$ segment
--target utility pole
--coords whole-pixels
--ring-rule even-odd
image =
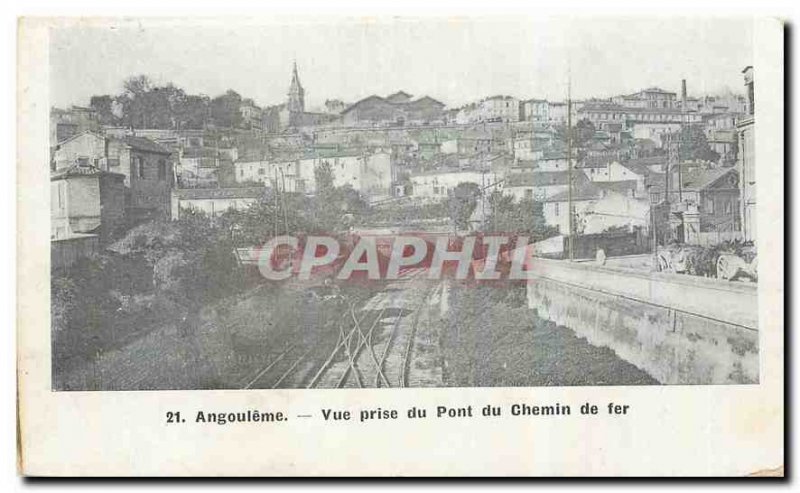
[[[486,190],[485,181],[485,174],[486,162],[485,158],[482,159],[481,172],[481,191],[480,195],[481,205],[481,227],[483,232],[485,232],[485,188]]]
[[[651,232],[652,254],[652,262],[654,270],[658,270],[657,241],[656,223],[655,214],[655,205],[653,199],[653,193],[651,189],[652,185],[647,186],[649,204],[650,206],[650,228]]]
[[[272,237],[277,237],[278,227],[278,187],[277,170],[275,167],[274,171],[273,192],[274,199],[273,228],[274,236]]]
[[[282,185],[281,200],[281,206],[283,210],[284,222],[285,234],[287,235],[289,234],[288,223],[287,209],[286,205],[285,192],[286,192],[285,177],[284,172],[281,168],[281,181]]]
[[[574,261],[574,234],[573,201],[573,182],[572,159],[572,141],[571,92],[571,73],[568,82],[567,115],[567,149],[568,171],[568,221],[569,226],[568,231],[568,246],[569,262]]]

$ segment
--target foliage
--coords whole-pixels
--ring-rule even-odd
[[[332,167],[329,161],[322,161],[314,170],[317,193],[324,194],[330,192],[334,187],[334,176]]]
[[[115,102],[113,97],[109,95],[102,95],[98,96],[92,96],[90,100],[90,108],[96,112],[99,124],[106,125],[119,125],[121,119],[114,111],[114,106]]]
[[[240,127],[242,122],[242,117],[239,109],[242,102],[241,96],[233,90],[229,90],[224,94],[214,98],[210,102],[210,106],[209,110],[211,119],[217,127],[230,128]]]
[[[466,230],[469,226],[469,220],[476,208],[481,192],[479,185],[472,183],[463,182],[458,184],[453,190],[448,200],[448,206],[449,216],[457,228]]]
[[[517,234],[529,236],[529,241],[538,241],[557,234],[557,229],[546,224],[544,217],[542,203],[529,199],[516,200],[513,196],[505,195],[499,192],[494,192],[489,198],[491,214],[487,224],[491,231]]]
[[[123,91],[117,95],[96,95],[91,98],[90,107],[96,111],[100,124],[113,125],[123,125],[136,128],[175,129],[203,129],[211,125],[226,128],[241,128],[243,122],[239,108],[242,101],[241,96],[231,89],[223,94],[212,99],[202,94],[190,94],[171,83],[158,85],[145,75],[131,76],[123,82]]]
[[[719,154],[711,149],[706,137],[704,130],[701,126],[693,125],[684,125],[681,129],[678,135],[679,143],[678,152],[680,161],[703,161],[716,162],[721,158]]]

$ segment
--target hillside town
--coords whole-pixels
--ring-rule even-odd
[[[428,95],[411,95],[401,89],[390,95],[373,95],[352,103],[330,98],[319,111],[307,111],[299,66],[295,63],[289,72],[286,101],[263,106],[232,91],[214,99],[186,94],[175,86],[155,87],[144,76],[127,80],[125,93],[119,96],[95,96],[87,106],[51,110],[52,240],[57,262],[71,263],[86,244],[98,249],[137,224],[158,218],[178,219],[187,210],[201,211],[213,217],[232,209],[242,210],[264,198],[266,193],[314,196],[317,191],[316,174],[322,165],[330,167],[334,186],[350,188],[372,208],[392,211],[424,206],[450,198],[459,186],[473,185],[477,204],[466,223],[457,225],[457,230],[476,231],[491,229],[493,194],[541,204],[541,213],[553,236],[539,250],[549,255],[567,256],[562,238],[589,236],[602,243],[602,235],[629,232],[631,244],[615,244],[611,249],[646,251],[671,243],[706,246],[733,240],[754,241],[756,237],[753,143],[753,67],[743,69],[743,95],[691,94],[689,80],[676,81],[676,91],[655,87],[607,98],[553,101],[497,94],[453,109]],[[451,217],[428,218],[429,227],[451,228]],[[403,226],[384,221],[369,226]]]
[[[724,326],[733,315],[739,327],[749,323],[750,289],[757,281],[753,66],[740,67],[742,93],[704,94],[692,91],[691,80],[677,80],[610,97],[545,99],[522,95],[490,95],[462,106],[402,90],[345,102],[331,93],[320,108],[307,107],[304,83],[300,63],[287,67],[285,100],[261,103],[231,90],[213,98],[136,75],[123,81],[120,94],[93,95],[86,105],[51,109],[50,134],[53,385],[57,390],[410,386],[579,385],[752,381],[759,377],[749,363],[758,349],[736,352],[736,369],[713,375],[696,356],[668,368],[642,352],[643,343],[597,341],[581,332],[585,324],[558,318],[555,306],[581,304],[571,266],[586,266],[579,281],[597,283],[593,296],[608,296],[609,289],[623,289],[624,301],[659,294],[668,298],[644,301],[647,310],[668,306],[673,332],[678,313],[715,317],[702,296],[685,297],[686,289],[713,289],[702,284],[683,285],[685,279],[723,284],[735,308],[720,316]],[[528,253],[543,260],[529,269],[546,268],[565,276],[550,288],[543,282],[462,289],[443,280],[431,282],[420,268],[405,269],[395,281],[369,285],[333,282],[270,284],[255,269],[262,244],[284,236],[329,234],[346,242],[369,236],[383,241],[405,235],[459,242],[467,236],[500,234],[525,236]],[[637,279],[666,284],[663,292],[639,286]],[[546,338],[549,345],[531,344],[531,332]],[[495,327],[503,327],[506,340],[496,337]],[[612,306],[604,298],[591,306]],[[622,319],[609,320],[609,331]]]

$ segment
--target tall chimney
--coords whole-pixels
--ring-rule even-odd
[[[687,90],[686,85],[686,80],[682,78],[681,87],[681,99],[682,107],[681,107],[683,111],[686,111]]]

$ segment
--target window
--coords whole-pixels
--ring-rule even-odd
[[[138,162],[138,177],[141,179],[145,179],[145,163],[143,158],[139,157],[137,158]]]
[[[66,182],[62,181],[58,183],[57,191],[58,193],[58,206],[59,210],[63,210],[65,206],[65,188]]]
[[[81,166],[88,166],[89,164],[89,158],[87,157],[78,157],[77,160],[78,165]]]
[[[560,213],[559,208],[559,203],[557,202],[555,203],[554,204],[554,214],[555,216],[559,216]]]
[[[163,180],[162,181],[166,179],[166,162],[162,159],[160,159],[158,165],[158,176],[159,180]]]
[[[258,170],[258,174],[260,175],[264,175],[265,173],[265,172],[264,168],[259,168]]]
[[[714,212],[714,202],[711,198],[707,198],[705,202],[705,208],[707,213],[713,214]]]

